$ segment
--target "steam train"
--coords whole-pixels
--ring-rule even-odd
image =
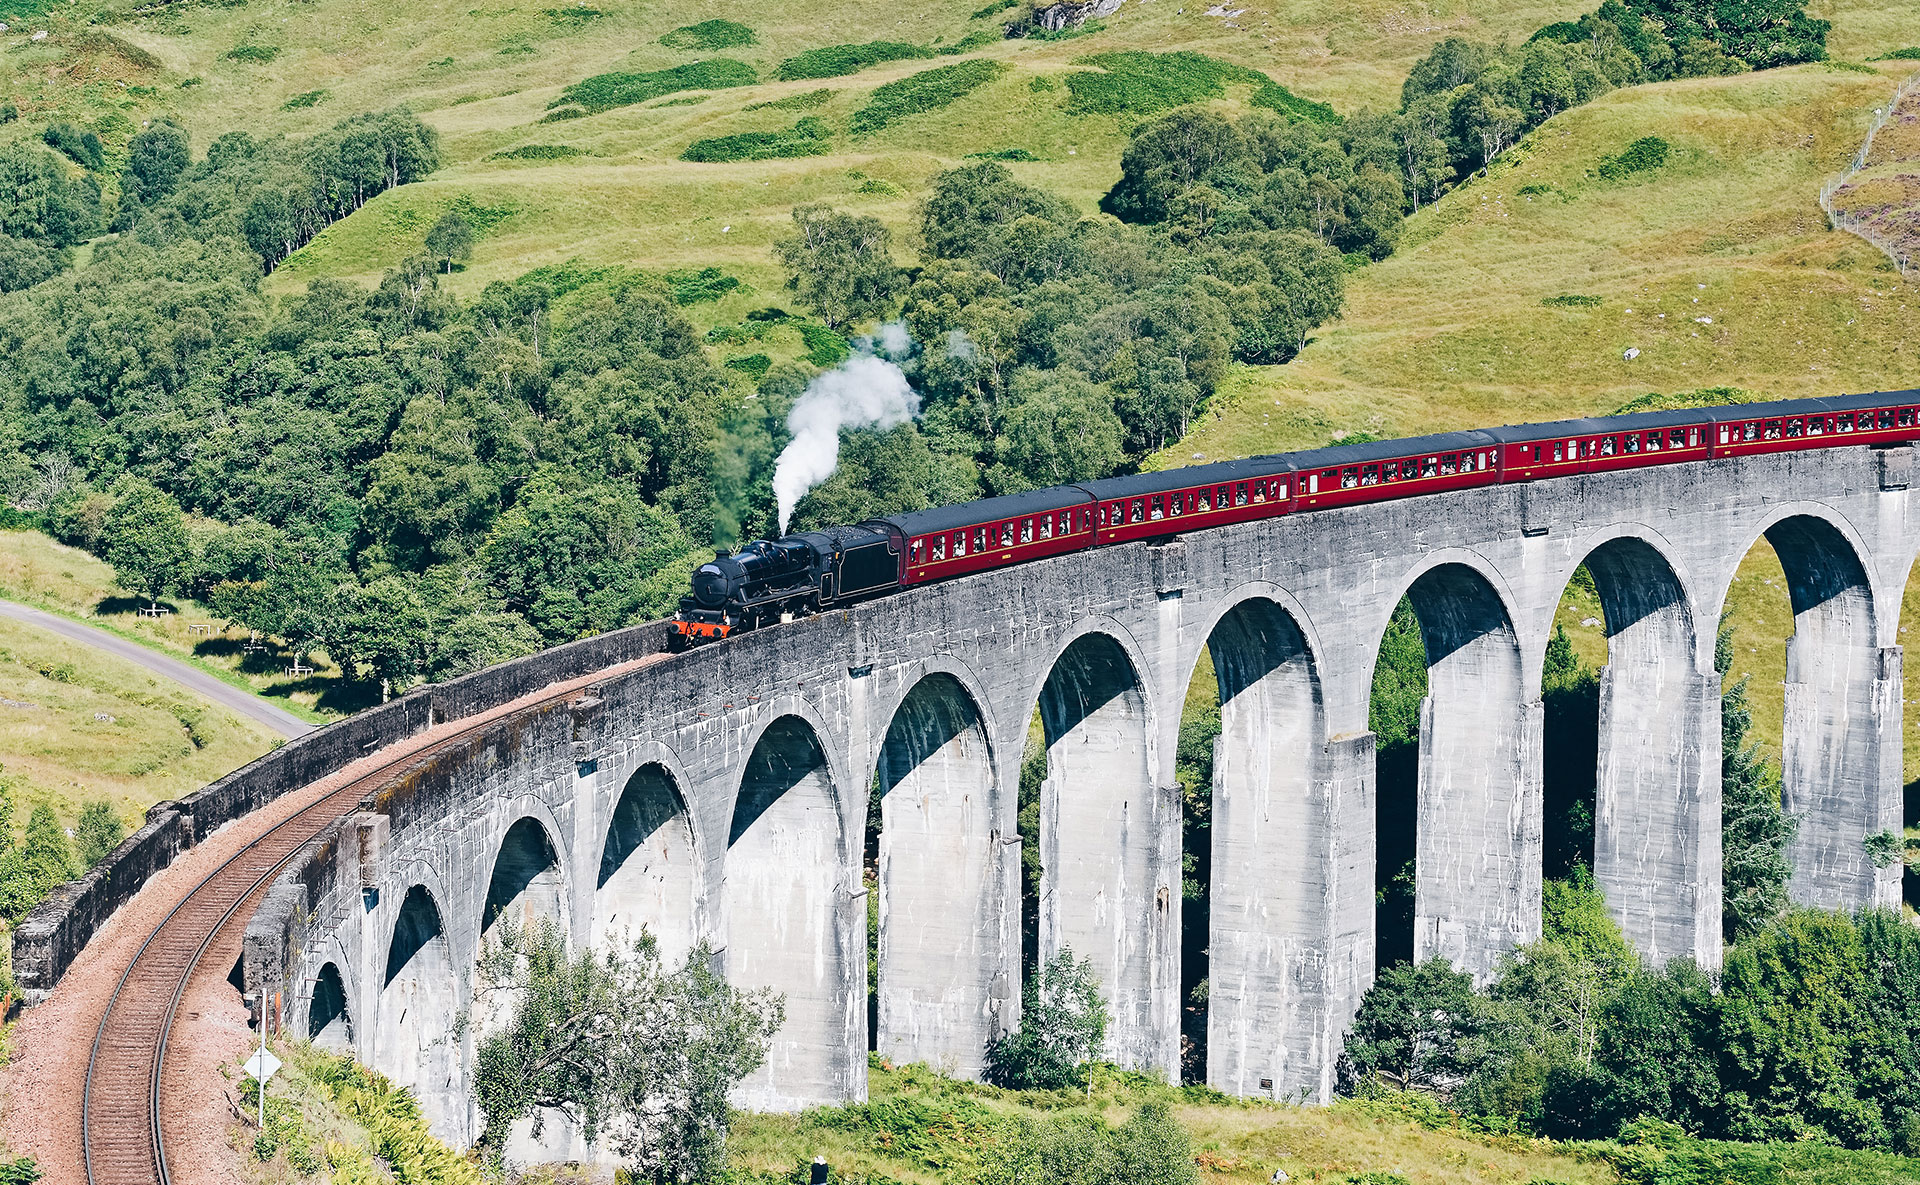
[[[912,512],[749,544],[697,568],[675,619],[678,636],[694,644],[928,583],[1070,552],[1264,518],[1474,487],[1745,455],[1852,445],[1896,445],[1920,439],[1920,390],[1629,414],[1359,443],[1104,479]]]

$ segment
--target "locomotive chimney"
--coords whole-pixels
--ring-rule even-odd
[[[726,549],[715,549],[715,560],[722,560],[730,558],[731,554],[730,550]]]

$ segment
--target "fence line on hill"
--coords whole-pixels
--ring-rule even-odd
[[[1911,250],[1881,234],[1871,218],[1834,208],[1832,200],[1834,195],[1866,167],[1875,136],[1895,114],[1908,96],[1920,92],[1920,74],[1900,82],[1887,106],[1877,109],[1859,150],[1844,173],[1825,182],[1820,189],[1819,204],[1832,229],[1852,234],[1883,252],[1896,266],[1904,279],[1917,264]]]

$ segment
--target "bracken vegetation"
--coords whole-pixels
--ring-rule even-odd
[[[695,162],[721,162],[801,157],[823,155],[833,148],[832,130],[818,117],[806,116],[782,131],[737,133],[728,136],[695,140],[681,155],[680,159]]]
[[[737,22],[721,19],[712,19],[672,30],[659,39],[660,43],[672,48],[695,51],[709,52],[757,44],[751,28]]]
[[[782,62],[776,72],[776,77],[784,81],[837,77],[855,73],[869,66],[891,61],[929,58],[934,56],[934,51],[927,47],[909,43],[886,41],[875,41],[862,44],[845,44],[809,50]]]
[[[549,110],[573,108],[591,114],[640,103],[666,95],[689,90],[713,90],[753,85],[759,79],[750,65],[722,57],[651,72],[613,72],[597,75],[566,87],[558,98],[549,104]]]
[[[910,116],[948,106],[1007,73],[1011,68],[1006,63],[985,59],[975,59],[925,71],[881,86],[874,91],[867,105],[855,112],[849,123],[849,131],[856,136],[872,133]]]

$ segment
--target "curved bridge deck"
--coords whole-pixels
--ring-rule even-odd
[[[65,1033],[27,1030],[28,1041],[60,1040],[69,1049],[86,1021],[95,1021],[79,1090],[62,1083],[37,1081],[31,1070],[10,1083],[13,1099],[59,1097],[80,1130],[43,1129],[43,1146],[25,1132],[11,1132],[16,1148],[36,1155],[50,1185],[83,1180],[90,1185],[163,1185],[188,1176],[169,1170],[167,1151],[173,1145],[162,1097],[171,1105],[176,1093],[162,1085],[180,1077],[169,1050],[192,1038],[179,1012],[190,983],[201,977],[222,975],[227,968],[206,957],[215,946],[234,947],[270,883],[309,844],[408,769],[508,716],[575,697],[598,680],[641,667],[663,655],[653,655],[548,686],[490,710],[438,726],[374,752],[309,786],[230,824],[212,857],[239,848],[194,882],[159,878],[129,902],[117,921],[137,927],[116,944],[118,959],[67,981],[54,997],[94,994],[93,1008],[45,1010]],[[158,913],[163,916],[142,935],[137,926]],[[129,961],[123,949],[139,941]]]

